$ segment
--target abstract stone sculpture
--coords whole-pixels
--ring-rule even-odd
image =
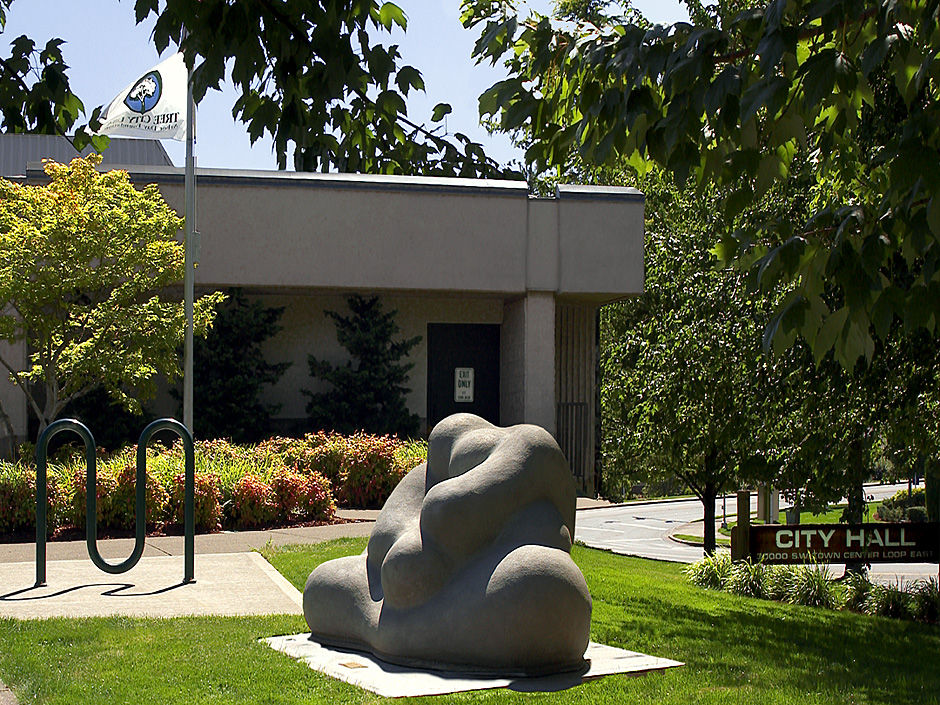
[[[324,643],[367,650],[386,661],[405,665],[486,673],[535,675],[581,669],[589,638],[592,601],[583,577],[570,556],[576,501],[574,480],[558,445],[544,429],[530,425],[500,428],[470,414],[456,414],[438,424],[429,437],[428,462],[412,470],[392,493],[380,514],[364,554],[323,563],[310,574],[304,592],[304,615],[314,638]]]

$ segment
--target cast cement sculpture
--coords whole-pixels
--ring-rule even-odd
[[[584,668],[583,655],[588,645],[592,602],[584,577],[569,556],[574,529],[576,495],[573,477],[557,444],[544,428],[528,425],[500,428],[470,414],[459,414],[443,420],[430,434],[428,461],[409,473],[391,495],[381,511],[364,554],[323,563],[310,574],[304,592],[304,615],[314,638],[324,643],[366,650],[391,663],[452,670],[521,675],[538,675]]]

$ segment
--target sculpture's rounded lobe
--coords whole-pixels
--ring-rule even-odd
[[[391,662],[455,670],[526,675],[581,669],[590,631],[591,599],[585,580],[570,556],[575,514],[575,484],[564,458],[550,434],[536,426],[497,427],[475,416],[460,414],[445,419],[431,432],[427,464],[412,470],[394,491],[381,512],[364,555],[324,563],[310,575],[304,593],[304,614],[314,636],[327,643],[364,648]]]

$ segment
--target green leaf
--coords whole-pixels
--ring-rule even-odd
[[[813,349],[813,353],[817,366],[829,350],[833,349],[835,342],[843,336],[846,324],[849,314],[849,308],[843,307],[825,318],[817,336]]]
[[[452,112],[452,107],[446,103],[439,103],[433,108],[432,121],[435,122],[440,122],[444,117]]]
[[[753,201],[754,197],[754,193],[750,186],[746,184],[725,198],[724,203],[724,210],[726,219],[731,221],[748,207]]]
[[[934,196],[927,204],[927,219],[928,225],[935,238],[940,239],[940,199],[938,196]]]
[[[403,95],[407,96],[411,89],[424,90],[425,84],[420,72],[412,66],[403,66],[398,71],[395,79],[396,84]]]
[[[777,154],[767,154],[761,160],[758,170],[755,191],[755,195],[758,199],[765,194],[773,185],[776,181],[785,179],[787,175],[787,169],[782,159]]]
[[[407,23],[406,17],[403,11],[396,4],[389,2],[385,2],[381,7],[379,11],[379,23],[390,31],[393,23],[398,25],[401,29],[406,29]]]
[[[786,99],[789,83],[783,76],[772,75],[758,81],[747,88],[741,98],[741,123],[748,123],[761,109],[765,110],[768,117],[774,117],[783,105]]]
[[[805,110],[811,110],[815,108],[825,99],[832,95],[836,80],[836,50],[832,48],[826,48],[813,55],[803,63],[798,74],[803,80],[803,106]]]

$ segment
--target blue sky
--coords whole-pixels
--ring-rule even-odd
[[[135,26],[133,0],[15,0],[8,14],[7,26],[0,38],[5,48],[17,36],[26,34],[41,44],[53,36],[66,40],[63,50],[70,72],[73,89],[82,98],[89,113],[95,106],[108,103],[118,91],[161,60],[149,39],[153,21]],[[427,119],[435,103],[449,102],[455,110],[447,119],[448,132],[462,132],[483,143],[488,153],[501,162],[521,158],[504,136],[489,136],[478,124],[477,96],[502,76],[496,68],[475,65],[469,57],[477,34],[463,29],[459,22],[459,0],[397,0],[409,19],[407,35],[390,38],[387,43],[399,43],[404,61],[422,71],[427,87],[426,94],[414,95],[409,101],[409,117],[417,122]],[[235,96],[234,89],[218,92],[211,91],[198,107],[196,156],[199,166],[250,169],[276,169],[276,162],[269,139],[261,139],[252,146],[243,126],[230,115]],[[673,22],[688,19],[678,0],[636,0],[633,4],[654,22]],[[163,143],[175,164],[183,164],[184,146],[166,139]],[[549,13],[552,0],[529,0],[529,5],[541,13]]]

